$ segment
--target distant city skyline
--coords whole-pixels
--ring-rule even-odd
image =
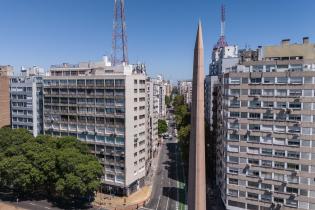
[[[182,79],[192,79],[192,58],[194,34],[199,17],[202,21],[204,29],[205,63],[205,73],[208,73],[208,65],[210,61],[211,51],[220,34],[220,6],[223,2],[226,6],[226,37],[228,44],[236,44],[243,48],[247,45],[252,48],[262,45],[278,44],[280,39],[289,38],[294,42],[300,43],[303,36],[309,36],[311,41],[315,40],[315,30],[313,26],[315,4],[312,0],[290,1],[280,0],[252,1],[248,0],[238,1],[227,0],[223,1],[215,0],[189,0],[181,1],[177,0],[169,1],[165,0],[153,1],[140,0],[134,1],[126,1],[126,17],[130,63],[142,62],[146,63],[149,75],[161,74],[167,79],[173,80]],[[43,67],[47,70],[51,65],[65,62],[76,63],[83,61],[93,61],[98,60],[104,55],[110,56],[111,52],[113,0],[95,0],[91,1],[81,0],[57,0],[53,1],[31,0],[26,1],[12,0],[1,0],[3,10],[0,15],[0,41],[1,45],[0,58],[0,64],[4,65],[9,64],[13,66],[16,74],[22,65],[27,67],[35,65]]]

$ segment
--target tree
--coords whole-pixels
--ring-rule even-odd
[[[72,137],[65,137],[57,138],[42,135],[35,138],[27,131],[22,129],[18,129],[12,130],[4,127],[0,132],[0,187],[4,187],[12,189],[17,195],[33,195],[38,191],[45,192],[47,196],[58,197],[67,202],[93,196],[94,192],[100,187],[100,178],[102,175],[102,167],[95,157],[89,153],[87,145]]]
[[[190,125],[186,125],[186,126],[180,128],[179,132],[178,133],[178,137],[180,141],[179,142],[182,149],[182,158],[186,161],[188,161],[189,157],[189,149],[190,133],[191,127]]]
[[[165,96],[165,103],[167,107],[170,107],[171,101],[171,97],[167,96]]]
[[[166,132],[167,132],[168,128],[167,124],[165,120],[159,119],[158,122],[158,134],[160,135]]]

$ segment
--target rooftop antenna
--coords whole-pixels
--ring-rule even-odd
[[[217,49],[226,47],[228,45],[225,39],[225,19],[226,21],[225,14],[225,6],[223,3],[221,6],[221,22],[220,20],[221,26],[221,30],[220,37],[218,41],[214,47],[214,49]]]
[[[112,45],[112,62],[113,66],[125,63],[126,64],[128,64],[128,60],[127,41],[126,25],[125,18],[125,5],[124,0],[114,0],[114,19],[113,24]]]

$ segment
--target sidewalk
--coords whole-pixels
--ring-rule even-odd
[[[26,210],[18,207],[16,207],[12,205],[7,204],[0,202],[0,210]]]
[[[126,209],[131,206],[133,206],[139,204],[143,205],[144,202],[149,199],[151,194],[152,188],[151,186],[144,186],[143,188],[127,197],[117,197],[106,194],[97,193],[95,200],[93,204],[97,206],[101,206],[108,209],[115,210],[122,209]]]

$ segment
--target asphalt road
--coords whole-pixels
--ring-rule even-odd
[[[173,128],[170,128],[168,132],[172,134],[173,138],[169,140],[164,140],[160,153],[161,153],[155,177],[153,181],[152,195],[150,200],[148,204],[144,207],[139,209],[146,210],[186,210],[186,193],[184,181],[184,176],[180,152],[177,140],[174,136]]]

